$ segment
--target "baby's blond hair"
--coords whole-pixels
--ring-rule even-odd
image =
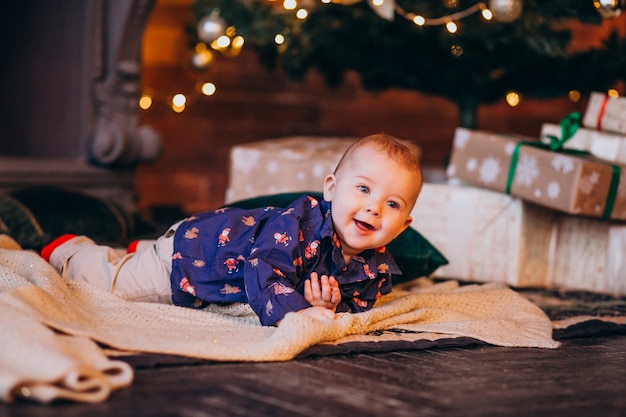
[[[334,171],[335,175],[340,169],[346,160],[348,160],[357,149],[367,145],[372,145],[378,150],[386,153],[386,155],[406,169],[417,174],[421,180],[421,170],[419,160],[419,149],[412,143],[383,133],[379,133],[364,137],[351,144],[338,163]]]

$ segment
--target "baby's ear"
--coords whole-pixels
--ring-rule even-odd
[[[335,175],[331,174],[330,174],[325,178],[324,182],[323,191],[324,200],[331,202],[333,197],[336,184],[336,179]]]
[[[399,232],[397,233],[395,237],[397,237],[409,227],[412,222],[412,218],[410,215],[405,221],[404,225],[400,228]]]

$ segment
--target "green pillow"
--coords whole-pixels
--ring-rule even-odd
[[[8,234],[25,249],[39,250],[45,245],[60,235],[69,233],[89,236],[100,244],[123,245],[136,238],[159,236],[160,229],[136,215],[125,211],[113,201],[53,186],[31,186],[0,194],[0,233]]]
[[[393,275],[393,283],[397,284],[409,281],[422,276],[428,276],[440,266],[448,264],[448,260],[425,238],[417,231],[409,227],[390,243],[387,247],[402,272],[402,275]],[[262,196],[230,203],[227,206],[237,207],[245,209],[249,209],[268,206],[285,207],[293,201],[304,194],[307,194],[321,200],[323,196],[315,191],[310,193],[286,193]]]

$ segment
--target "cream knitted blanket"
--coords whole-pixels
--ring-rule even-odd
[[[293,313],[287,315],[279,328],[263,327],[246,306],[218,309],[196,310],[159,304],[126,302],[112,295],[86,285],[63,280],[53,268],[32,251],[22,250],[9,238],[0,235],[0,400],[10,402],[19,396],[45,403],[58,399],[97,403],[108,398],[110,391],[132,384],[133,371],[127,363],[106,355],[101,346],[126,351],[172,354],[221,361],[283,361],[292,359],[311,346],[322,343],[343,343],[373,331],[392,328],[409,330],[428,337],[434,333],[455,336],[467,336],[500,346],[555,348],[559,345],[553,340],[551,322],[540,309],[510,289],[501,285],[444,286],[415,291],[398,290],[381,299],[373,310],[358,314],[340,314],[333,322],[323,322]]]

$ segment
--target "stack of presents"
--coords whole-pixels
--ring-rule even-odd
[[[413,213],[412,227],[429,240],[450,262],[432,273],[435,277],[474,282],[502,282],[515,287],[540,287],[590,291],[626,295],[626,98],[616,98],[593,92],[584,115],[573,113],[565,117],[560,124],[544,124],[539,139],[514,135],[461,128],[456,129],[446,180],[441,182],[425,182]],[[282,192],[321,191],[323,177],[333,169],[345,149],[356,138],[295,137],[264,141],[235,147],[231,153],[231,170],[227,200],[231,201]]]

